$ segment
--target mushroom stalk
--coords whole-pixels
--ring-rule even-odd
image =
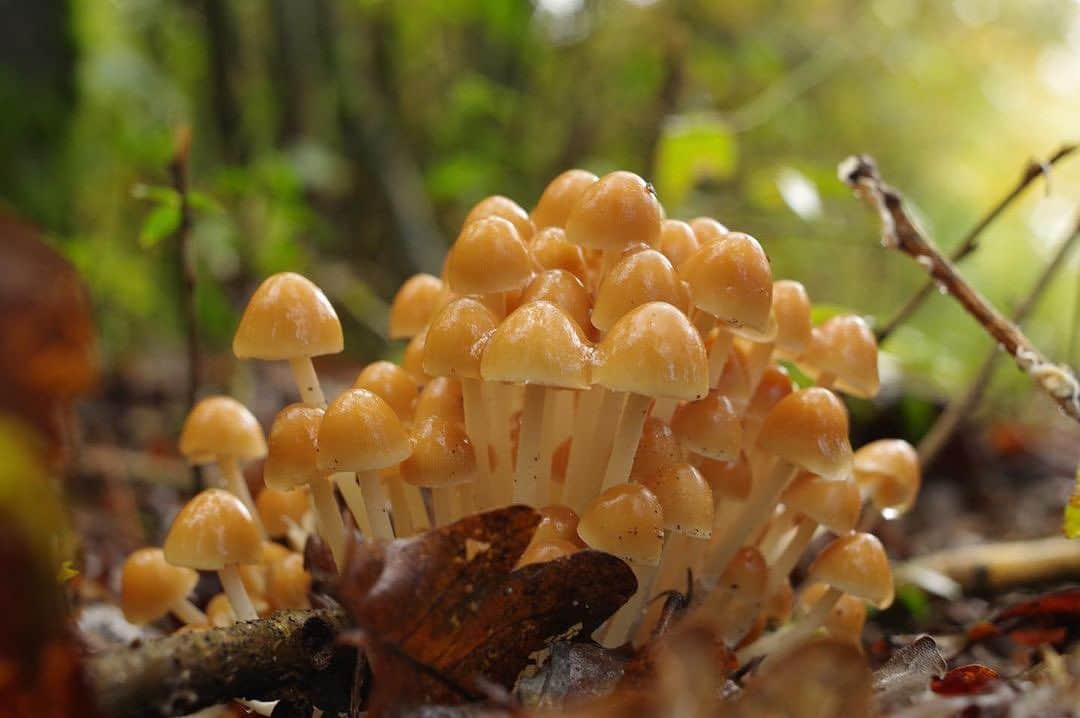
[[[774,588],[780,584],[796,565],[813,538],[817,528],[816,522],[803,515],[798,522],[795,534],[790,539],[783,550],[770,567],[767,588],[767,592],[771,592]]]
[[[553,456],[560,441],[560,430],[559,423],[562,417],[566,416],[564,397],[571,393],[567,391],[548,390],[545,401],[538,470],[538,505],[557,503],[561,500],[561,485],[553,481],[552,468]]]
[[[482,381],[478,379],[463,377],[461,381],[465,425],[466,431],[473,445],[477,458],[477,469],[478,473],[476,493],[478,508],[484,509],[495,507],[496,486],[490,460],[490,447],[488,414],[482,394]]]
[[[248,621],[257,620],[258,616],[243,584],[235,565],[228,565],[217,572],[224,591],[238,621]]]
[[[326,401],[310,356],[292,357],[289,361],[293,376],[303,402],[311,406],[325,408]]]
[[[352,514],[358,528],[365,538],[374,537],[374,532],[366,500],[357,482],[356,475],[349,472],[337,472],[331,476],[331,480],[339,489],[347,507]]]
[[[359,484],[367,508],[369,521],[372,529],[372,536],[379,539],[392,540],[394,536],[388,508],[388,498],[378,475],[376,471],[356,472],[356,479]]]
[[[210,622],[204,612],[197,608],[190,600],[183,598],[172,603],[169,607],[171,612],[184,623],[187,625],[205,625]]]
[[[669,423],[679,403],[678,399],[662,397],[655,400],[651,414],[655,418],[659,419],[667,423]]]
[[[333,558],[339,570],[344,569],[345,553],[345,528],[328,477],[317,477],[310,482],[311,496],[318,529],[320,534],[328,544]]]
[[[484,385],[488,395],[491,424],[491,433],[490,440],[495,450],[496,464],[494,475],[495,492],[492,498],[495,506],[509,505],[512,497],[512,457],[509,428],[512,411],[510,386],[492,382]]]
[[[613,431],[607,427],[618,427],[626,395],[622,392],[609,391],[605,391],[598,413],[594,418],[594,431],[591,439],[584,476],[580,479],[581,487],[580,497],[582,502],[580,508],[570,505],[576,511],[584,511],[588,506],[600,493],[606,466],[613,446]]]
[[[591,454],[595,432],[597,427],[596,420],[600,408],[607,393],[601,385],[594,385],[580,397],[574,418],[573,433],[566,472],[563,502],[577,512],[584,511],[590,500],[587,478],[588,465]]]
[[[513,502],[537,507],[540,496],[539,475],[540,452],[544,410],[547,392],[543,386],[532,384],[526,384],[521,419],[517,460],[514,478]]]
[[[775,346],[775,342],[752,342],[747,357],[747,368],[749,388],[751,394],[755,391],[759,383],[764,372],[769,365],[772,358]]]
[[[236,458],[232,456],[223,456],[217,461],[227,490],[239,498],[251,514],[252,518],[262,537],[266,538],[266,533],[243,473]]]
[[[823,623],[829,613],[843,595],[843,590],[830,586],[804,617],[795,623],[765,636],[737,651],[736,656],[742,666],[749,660],[757,656],[782,653],[795,647],[811,636]]]
[[[637,583],[637,592],[610,618],[602,632],[600,642],[605,648],[614,649],[624,644],[630,639],[633,629],[641,617],[648,592],[656,575],[657,567],[644,565],[634,562],[626,561],[634,573]]]
[[[409,506],[404,490],[405,482],[395,475],[387,479],[386,483],[390,500],[394,533],[395,537],[407,537],[418,533],[413,523]]]
[[[433,487],[431,491],[435,527],[439,527],[444,526],[450,523],[454,503],[452,495],[454,487]]]
[[[420,533],[424,532],[432,527],[431,521],[426,504],[419,488],[403,481],[402,480],[401,485],[408,507],[409,513],[415,532]]]
[[[718,334],[708,353],[710,388],[715,388],[718,384],[731,351],[733,340],[731,333],[721,326],[718,330]]]
[[[625,482],[629,477],[635,454],[652,398],[644,395],[630,393],[627,398],[616,432],[601,489],[604,490]]]

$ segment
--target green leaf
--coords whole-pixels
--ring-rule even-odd
[[[191,208],[200,211],[214,214],[218,214],[224,212],[224,206],[211,196],[205,193],[197,191],[192,191],[188,193],[188,202]]]
[[[180,222],[179,207],[162,204],[153,209],[144,219],[139,236],[139,244],[146,249],[153,248],[164,239],[175,232]]]
[[[654,179],[663,202],[670,208],[680,208],[691,191],[702,180],[722,180],[732,177],[736,166],[737,152],[735,136],[723,120],[711,114],[696,114],[673,117],[666,122],[659,140]]]
[[[170,206],[178,206],[179,202],[178,195],[174,188],[158,185],[150,185],[139,183],[132,187],[131,193],[134,198],[149,201],[156,204]]]

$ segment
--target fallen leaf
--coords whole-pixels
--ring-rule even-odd
[[[896,651],[887,662],[873,673],[873,685],[876,703],[882,707],[893,707],[901,705],[916,695],[924,692],[931,679],[942,676],[947,670],[947,663],[939,651],[936,641],[928,635],[923,635]]]
[[[970,664],[950,670],[942,678],[932,678],[930,683],[931,691],[941,695],[966,695],[980,693],[989,689],[1000,677],[996,671],[986,666],[979,664]]]
[[[968,643],[977,643],[992,637],[1005,635],[1022,645],[1034,647],[1045,644],[1062,645],[1080,636],[1080,588],[1072,588],[1043,595],[1005,609],[989,621],[980,622],[968,630]]]
[[[531,708],[553,708],[562,706],[569,702],[598,697],[610,693],[622,676],[627,659],[625,654],[610,650],[591,642],[575,642],[559,641],[552,646],[550,658],[536,674],[520,680],[517,689],[517,695],[524,706]]]

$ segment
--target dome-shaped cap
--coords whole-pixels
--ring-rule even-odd
[[[389,319],[389,335],[391,339],[412,338],[423,331],[442,302],[446,289],[442,280],[429,274],[420,273],[412,276],[404,282],[398,290],[391,304]]]
[[[410,373],[392,362],[381,360],[367,365],[360,373],[352,385],[353,389],[365,389],[377,395],[390,405],[400,420],[407,421],[411,418],[414,404],[420,389],[419,383]]]
[[[877,537],[867,533],[855,533],[836,539],[824,548],[808,568],[809,580],[824,583],[867,601],[883,610],[891,605],[894,595],[893,583],[890,566],[883,547]]]
[[[560,307],[582,330],[588,326],[591,307],[591,299],[588,291],[580,279],[571,272],[559,268],[538,273],[522,292],[520,305],[524,305],[535,301],[548,301]]]
[[[536,264],[543,270],[561,269],[571,273],[584,283],[589,280],[590,270],[583,251],[581,247],[568,241],[563,230],[556,227],[549,227],[538,232],[529,244],[529,252]]]
[[[837,534],[842,535],[855,529],[861,510],[861,497],[855,483],[850,480],[828,480],[808,472],[801,472],[785,489],[781,497],[781,503],[806,516]]]
[[[752,485],[752,473],[750,461],[745,453],[741,453],[736,460],[728,461],[720,461],[712,459],[704,459],[698,468],[702,475],[709,484],[714,496],[718,499],[722,499],[742,501],[749,497]]]
[[[764,251],[754,238],[742,233],[731,233],[724,240],[702,244],[701,248],[680,266],[679,275],[689,284],[695,305],[725,323],[730,330],[756,341],[770,341],[776,333],[775,318],[771,315],[772,297],[772,275],[769,261]]]
[[[651,416],[646,418],[634,457],[630,474],[631,480],[652,474],[666,467],[683,461],[684,453],[679,441],[671,427],[666,422]]]
[[[252,516],[242,502],[232,494],[220,489],[208,489],[196,495],[179,512],[171,525],[164,544],[164,558],[173,565],[200,570],[217,571],[234,564],[257,564],[262,556],[261,536]]]
[[[486,295],[518,289],[526,285],[532,276],[533,266],[527,247],[518,232],[510,222],[500,217],[490,216],[473,222],[465,226],[447,256],[445,268],[447,282],[451,290],[464,295],[473,294]]]
[[[839,315],[831,318],[813,330],[810,345],[798,364],[816,379],[827,373],[835,377],[834,384],[839,390],[857,397],[871,398],[877,394],[880,386],[878,370],[878,352],[876,340],[865,320],[855,315]]]
[[[689,224],[679,220],[667,219],[662,222],[660,238],[655,248],[666,256],[673,266],[677,268],[700,248],[700,242]]]
[[[852,595],[844,594],[830,610],[824,620],[824,625],[827,631],[832,637],[846,641],[859,642],[865,624],[866,614],[866,606],[863,600]],[[799,602],[803,610],[808,612],[829,588],[823,583],[814,583],[807,587],[800,593]]]
[[[431,377],[423,370],[423,357],[426,347],[427,330],[415,336],[409,341],[404,350],[401,361],[401,367],[411,374],[418,383],[425,384]]]
[[[285,360],[298,357],[308,357],[338,353],[343,350],[343,337],[341,325],[336,313],[323,292],[311,281],[297,273],[285,272],[270,276],[258,287],[246,306],[233,340],[233,352],[239,358],[252,358],[264,360]]]
[[[490,338],[498,324],[497,318],[486,306],[474,298],[465,297],[453,300],[437,314],[428,329],[423,361],[424,371],[431,376],[458,376],[468,378],[480,378],[480,360]]]
[[[400,463],[410,452],[409,440],[404,428],[391,407],[374,393],[361,389],[351,389],[338,396],[327,408],[318,433],[318,465],[320,469],[333,472],[344,471],[362,472],[380,469]]]
[[[578,515],[569,506],[554,504],[539,509],[541,520],[536,529],[533,536],[533,542],[550,539],[559,539],[572,542],[577,541],[577,528],[579,521]]]
[[[745,410],[746,416],[764,418],[779,401],[791,393],[795,387],[786,369],[778,365],[773,365],[765,368]]]
[[[121,577],[121,605],[125,618],[132,623],[139,625],[153,622],[168,612],[173,604],[186,598],[198,583],[198,573],[192,569],[173,565],[166,561],[162,549],[149,547],[136,550],[124,562]]]
[[[697,238],[700,245],[716,242],[726,239],[731,232],[727,227],[715,219],[708,217],[702,216],[691,219],[688,223]]]
[[[894,516],[909,510],[917,497],[921,482],[921,472],[917,452],[908,442],[898,439],[882,439],[867,444],[854,452],[854,465],[855,479],[869,495],[872,502],[879,511],[888,512]]]
[[[264,483],[271,488],[286,490],[303,485],[322,474],[317,465],[318,432],[324,413],[322,409],[295,402],[283,408],[276,416],[271,428],[268,441],[268,452],[264,468]]]
[[[535,227],[539,230],[550,227],[564,227],[571,211],[588,188],[598,180],[597,176],[590,172],[579,169],[570,169],[555,177],[544,190],[530,216]]]
[[[476,460],[474,448],[461,424],[435,416],[430,416],[412,426],[410,432],[411,453],[400,465],[401,478],[415,486],[439,488],[473,481],[476,477]]]
[[[655,565],[659,562],[663,545],[664,518],[661,505],[655,495],[641,484],[630,483],[614,486],[603,492],[581,516],[578,526],[578,535],[589,547],[612,554],[629,562],[647,565]]]
[[[765,419],[757,440],[758,447],[792,464],[829,479],[845,479],[851,475],[852,452],[848,437],[848,421],[846,408],[833,393],[817,386],[791,393],[779,401]]]
[[[686,462],[669,466],[637,481],[652,492],[661,504],[665,530],[698,538],[709,538],[712,533],[714,514],[714,505],[712,492],[708,484],[696,468]]]
[[[624,256],[606,275],[599,286],[591,318],[592,324],[602,331],[607,331],[622,317],[636,307],[653,301],[666,302],[676,307],[684,305],[684,296],[682,283],[670,261],[661,253],[653,249],[644,249]]]
[[[304,556],[298,553],[290,552],[270,564],[267,571],[267,596],[274,608],[279,610],[290,609],[306,609],[311,607],[308,598],[312,583],[312,576],[304,567]]]
[[[709,458],[721,460],[731,460],[737,458],[742,444],[742,423],[731,401],[724,395],[716,391],[712,391],[704,398],[697,401],[687,402],[678,407],[672,416],[671,427],[684,446],[689,450]]]
[[[549,562],[580,551],[581,547],[569,541],[558,538],[548,538],[541,540],[535,540],[530,543],[518,561],[517,568],[532,564]]]
[[[616,171],[604,176],[587,188],[568,216],[565,227],[567,239],[575,244],[596,249],[619,252],[627,246],[638,243],[652,246],[659,239],[662,210],[651,185],[632,172]]]
[[[562,308],[546,301],[538,301],[522,305],[503,321],[492,335],[481,361],[481,376],[488,381],[527,383],[571,389],[583,389],[589,386],[589,348],[580,329]]]
[[[528,242],[534,233],[534,226],[528,214],[522,207],[511,199],[501,195],[492,195],[481,200],[471,208],[462,224],[463,228],[478,220],[490,217],[499,217],[508,221],[513,225],[521,239]]]
[[[708,393],[708,368],[704,348],[699,335],[684,314],[670,304],[652,302],[636,308],[621,318],[611,329],[597,349],[597,363],[593,371],[593,380],[609,389],[657,397],[693,400],[703,397]]]
[[[793,358],[801,356],[806,350],[811,340],[812,323],[811,318],[811,305],[807,292],[800,282],[789,280],[779,280],[773,283],[772,309],[777,323],[776,347],[781,353]]]
[[[243,404],[228,396],[211,396],[198,401],[186,418],[179,440],[179,450],[192,464],[203,464],[215,462],[222,457],[232,457],[241,461],[249,461],[265,457],[267,448],[262,429],[255,417]]]
[[[435,377],[424,386],[417,400],[414,412],[414,422],[419,422],[431,416],[436,416],[451,421],[464,422],[463,398],[461,384],[457,379],[450,377]]]
[[[762,555],[755,547],[743,547],[738,551],[724,570],[718,582],[717,587],[729,590],[735,593],[741,593],[752,596],[764,596],[768,575],[768,566]]]
[[[274,538],[286,537],[290,528],[290,522],[297,525],[301,525],[303,518],[309,509],[309,493],[306,488],[300,487],[290,490],[282,490],[266,487],[258,495],[255,501],[258,514],[267,534]]]

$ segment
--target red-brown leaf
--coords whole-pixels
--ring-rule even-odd
[[[931,679],[930,686],[935,693],[952,696],[957,695],[965,695],[981,693],[991,688],[992,684],[1001,678],[995,670],[980,664],[970,664],[952,669],[942,677]]]

